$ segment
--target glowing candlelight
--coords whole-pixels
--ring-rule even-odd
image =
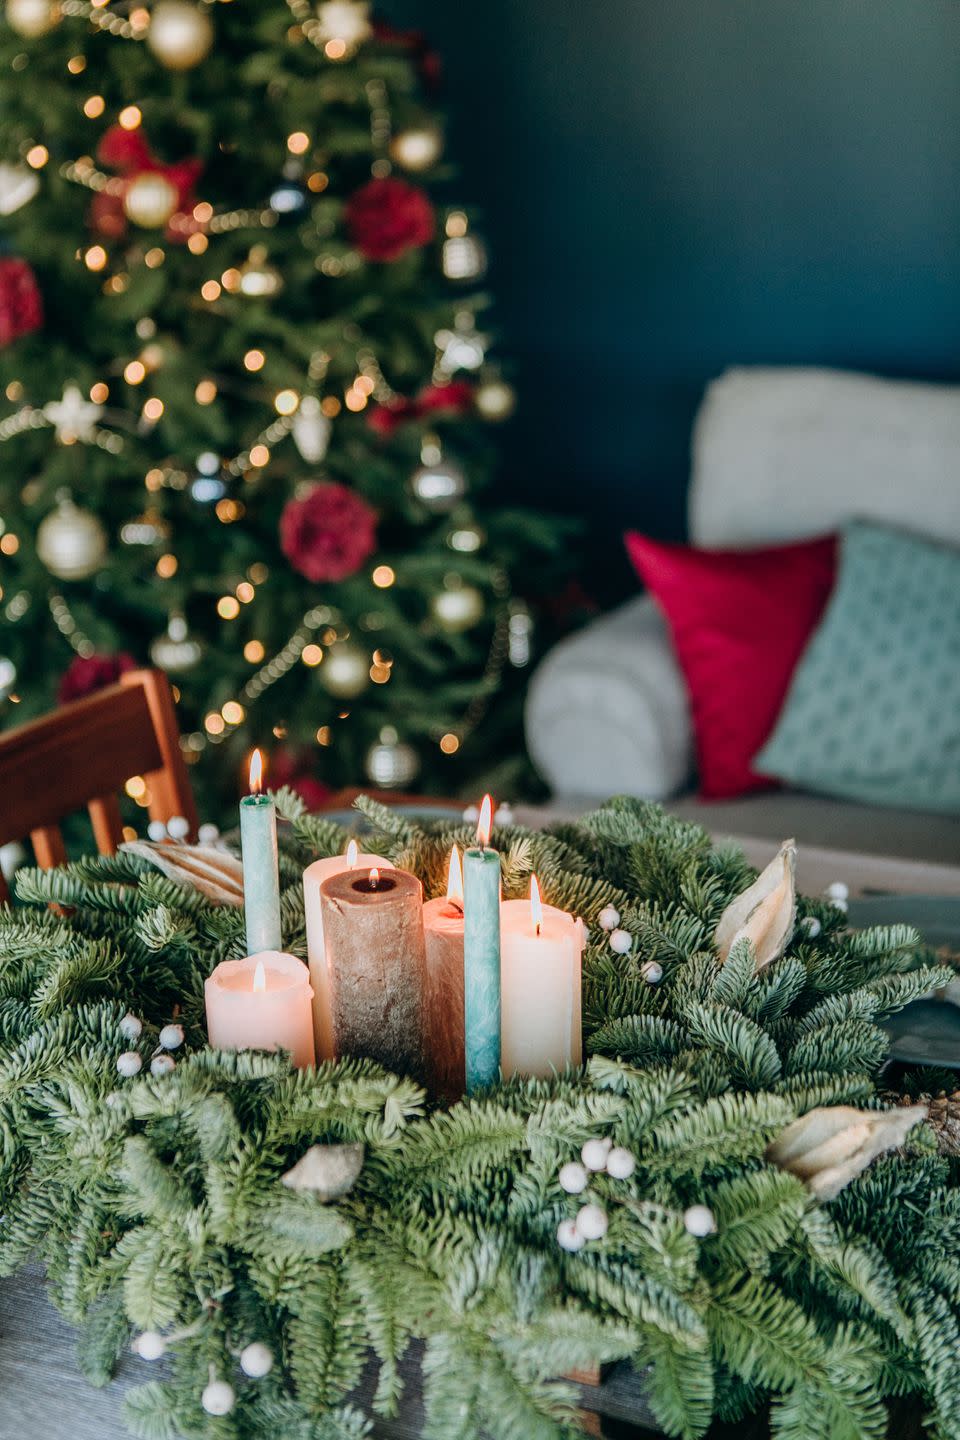
[[[541,933],[543,920],[543,909],[539,887],[536,876],[532,874],[530,889],[530,905],[531,919],[535,936],[539,937]]]
[[[346,853],[347,868],[352,870],[357,867],[358,859],[358,846],[355,839],[351,839],[348,845]]]
[[[481,849],[485,849],[489,846],[492,828],[492,813],[493,809],[491,797],[488,793],[482,801],[478,822],[476,838]]]
[[[249,767],[249,793],[255,795],[261,794],[264,768],[262,753],[259,748],[255,748],[251,756]]]
[[[461,860],[458,847],[453,845],[449,860],[446,896],[448,901],[462,913],[464,892]]]
[[[264,992],[266,989],[266,974],[264,964],[262,960],[258,960],[254,974],[253,983],[252,987],[254,992]]]
[[[369,885],[371,890],[375,890],[378,888],[380,879],[380,868],[375,866],[370,869],[368,880]]]

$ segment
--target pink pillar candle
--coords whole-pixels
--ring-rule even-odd
[[[240,960],[221,962],[205,983],[205,1001],[209,1044],[216,1049],[289,1051],[296,1068],[307,1068],[315,1063],[314,1041],[311,1005],[312,994],[307,967],[294,956],[276,951],[267,951]]]
[[[464,919],[462,874],[459,852],[455,846],[451,853],[446,897],[434,899],[424,905],[423,916],[426,952],[425,1025],[425,1063],[429,1088],[436,1094],[452,1101],[461,1100],[466,1090],[464,1039]]]

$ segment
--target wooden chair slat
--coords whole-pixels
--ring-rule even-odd
[[[122,822],[118,798],[113,794],[90,800],[88,808],[98,852],[102,855],[110,855],[115,854],[122,840]]]
[[[141,683],[160,750],[162,763],[158,770],[146,773],[152,796],[149,812],[151,819],[168,820],[175,815],[184,817],[189,823],[189,840],[195,840],[199,822],[193,795],[179,742],[178,728],[172,694],[166,676],[157,671],[131,672],[120,680],[122,687]]]
[[[47,825],[33,830],[30,835],[37,864],[40,868],[50,869],[67,863],[67,852],[60,828],[56,825]]]

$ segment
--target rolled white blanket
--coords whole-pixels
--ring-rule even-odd
[[[693,769],[693,734],[686,691],[661,614],[649,596],[634,599],[560,643],[544,660],[531,681],[526,707],[526,734],[531,757],[557,794],[602,798],[621,792],[654,799],[666,798],[685,786]]]

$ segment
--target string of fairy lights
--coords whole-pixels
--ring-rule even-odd
[[[310,358],[304,394],[286,385],[273,396],[274,418],[232,457],[212,456],[206,494],[213,496],[222,476],[244,481],[263,474],[275,448],[293,436],[307,459],[297,425],[327,426],[343,409],[357,413],[370,403],[389,404],[397,398],[359,326],[344,325],[342,339],[355,356],[355,377],[339,395],[324,391],[332,356],[320,350]],[[247,640],[242,655],[257,667],[237,694],[203,717],[203,729],[183,738],[188,752],[224,742],[246,719],[248,710],[298,663],[314,666],[337,648],[345,651],[351,633],[334,607],[312,606],[283,644],[269,657],[261,640]],[[51,415],[59,402],[25,403],[0,422],[0,444],[38,430],[53,428],[62,444],[91,444],[118,456],[126,443],[117,428],[147,437],[164,416],[163,400],[149,394],[138,414],[106,405],[111,389],[105,379],[90,387],[87,417],[75,430]],[[480,685],[455,728],[434,736],[444,754],[454,754],[482,721],[509,658],[521,665],[529,654],[529,617],[522,603],[511,601],[507,572],[496,566],[490,580],[496,604],[493,633]],[[273,206],[220,209],[201,199],[184,212],[175,207],[165,219],[169,239],[201,258],[214,238],[238,231],[271,231],[282,217]],[[365,5],[321,6],[318,15],[308,0],[286,0],[298,32],[333,62],[349,58],[371,31]],[[437,333],[433,379],[442,382],[460,370],[478,370],[485,359],[487,337],[477,333],[475,307],[467,300],[456,305],[452,326]],[[198,298],[216,314],[223,295],[268,294],[283,281],[269,265],[266,248],[253,246],[246,262],[202,279]],[[109,8],[110,0],[61,0],[59,14],[83,19],[119,39],[142,41],[150,38],[151,12],[136,4],[123,14]],[[466,252],[467,216],[452,209],[446,214],[443,267],[449,279],[470,279],[483,268],[482,246],[471,234]],[[392,118],[386,84],[377,76],[366,81],[374,177],[391,173]],[[130,177],[107,174],[86,154],[58,164],[60,177],[97,195],[108,195],[129,208]],[[133,391],[163,364],[154,322],[145,316],[136,327],[144,348],[122,365],[123,381]],[[64,595],[56,588],[47,597],[53,623],[78,655],[89,657],[96,651]],[[143,479],[147,493],[204,484],[202,455],[194,472],[170,460],[151,466]],[[215,603],[219,619],[230,622],[251,602],[270,572],[260,563]],[[104,272],[104,293],[121,294],[130,282],[124,269],[113,270],[107,245],[98,242],[79,249],[78,260],[92,273]],[[318,271],[329,277],[348,273],[363,262],[357,253],[320,245],[313,262]],[[121,529],[121,539],[137,544],[169,537],[169,527],[150,510]],[[312,146],[306,131],[293,131],[286,139],[286,165],[303,164]],[[243,499],[220,493],[213,510],[220,523],[231,524],[246,512]],[[391,677],[394,659],[376,647],[369,665],[369,680],[384,685]],[[211,375],[197,382],[194,401],[201,406],[213,404],[225,379]],[[268,363],[264,349],[254,345],[241,358],[244,371],[252,382]],[[156,559],[155,573],[162,582],[174,578],[180,563],[169,545]],[[26,145],[23,158],[32,171],[41,171],[52,159],[44,144]],[[300,170],[306,193],[321,194],[329,182],[323,169]],[[120,128],[132,132],[143,124],[140,107],[126,104],[116,117]],[[86,118],[99,121],[108,109],[103,95],[90,94],[81,107]],[[153,244],[140,251],[146,268],[159,268],[167,258],[163,244]],[[174,644],[189,645],[185,620],[173,613],[167,634]],[[464,550],[475,549],[482,537],[461,525],[451,546]],[[5,613],[13,621],[25,614],[30,600],[21,593],[8,598]],[[391,566],[378,564],[371,577],[376,588],[387,589],[397,578]],[[442,456],[435,436],[424,436],[424,460],[437,464]],[[337,34],[324,21],[323,10],[337,10]],[[315,735],[319,745],[331,743],[329,726],[321,726]],[[82,55],[67,62],[72,75],[86,68]],[[20,401],[21,386],[7,386],[7,399]],[[218,0],[201,0],[207,12]]]

